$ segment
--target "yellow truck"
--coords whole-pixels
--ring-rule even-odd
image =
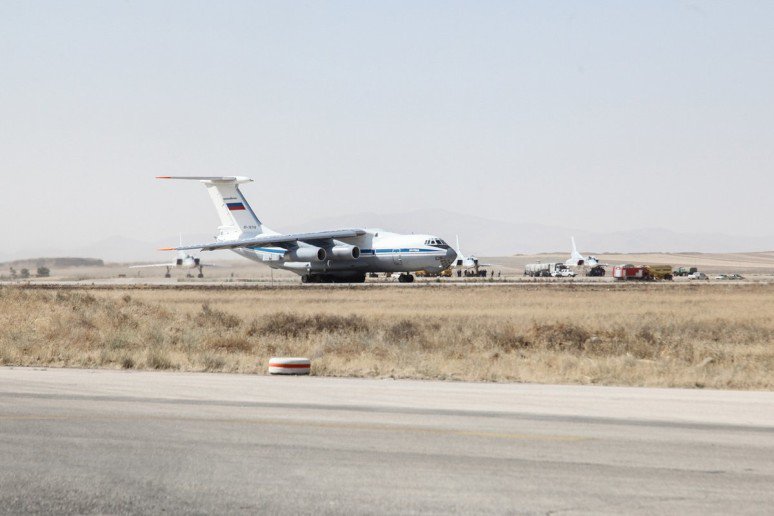
[[[423,270],[415,272],[416,277],[452,277],[452,272],[451,267],[443,270],[438,273],[431,273]]]
[[[649,279],[664,280],[673,280],[673,270],[671,265],[644,265],[645,272]]]

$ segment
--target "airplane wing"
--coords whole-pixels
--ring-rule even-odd
[[[162,264],[155,264],[141,265],[137,265],[129,266],[129,268],[139,268],[160,267],[176,267],[176,263],[166,263]]]
[[[200,249],[203,251],[209,251],[223,249],[228,249],[247,248],[260,246],[277,247],[294,247],[298,242],[302,242],[320,246],[329,243],[334,239],[350,238],[360,236],[366,234],[365,230],[359,229],[344,229],[340,230],[304,233],[269,235],[261,235],[247,239],[216,242],[175,247],[163,248],[160,250],[189,250]]]

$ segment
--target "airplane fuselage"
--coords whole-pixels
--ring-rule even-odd
[[[182,258],[178,258],[175,264],[176,267],[189,269],[198,268],[200,264],[198,260],[192,256],[188,255]]]
[[[257,247],[232,250],[241,256],[274,268],[288,270],[298,274],[348,272],[371,273],[405,273],[418,271],[439,272],[452,264],[456,256],[455,251],[440,239],[431,235],[405,235],[392,233],[381,230],[367,229],[365,235],[336,241],[337,244],[355,246],[359,247],[360,255],[356,258],[327,257],[323,260],[298,261],[290,258],[288,250],[282,247]],[[315,247],[301,242],[298,247]]]

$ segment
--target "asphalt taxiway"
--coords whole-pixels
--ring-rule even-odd
[[[0,503],[1,512],[112,513],[120,512],[467,513],[767,513],[774,504],[774,393],[695,390],[346,379],[309,377],[287,378],[242,375],[15,368],[0,368]]]

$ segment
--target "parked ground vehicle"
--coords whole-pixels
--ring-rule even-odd
[[[418,277],[452,277],[452,272],[451,268],[447,268],[437,273],[433,272],[432,273],[424,270],[413,273]]]
[[[645,281],[658,280],[672,280],[672,267],[669,265],[643,265],[639,266],[631,264],[626,264],[613,267],[613,277],[618,280],[641,280]]]
[[[524,275],[532,277],[547,277],[551,276],[552,266],[557,265],[552,263],[533,263],[525,265]]]
[[[665,280],[673,280],[672,265],[647,265],[645,266],[647,274],[651,277],[648,279]]]
[[[533,263],[525,265],[524,275],[532,277],[570,277],[575,276],[575,272],[563,263]]]
[[[605,270],[603,266],[599,265],[592,267],[586,272],[586,276],[593,277],[600,277],[605,276]]]
[[[683,267],[679,267],[672,272],[673,276],[688,276],[694,273],[698,270],[696,267],[689,267],[691,268]]]
[[[632,264],[624,264],[624,265],[613,266],[612,276],[618,280],[644,280],[648,279],[645,267],[641,266],[636,266]]]
[[[706,274],[702,272],[696,271],[688,276],[688,279],[693,280],[709,280],[709,278]]]
[[[735,274],[721,274],[715,277],[715,279],[722,280],[738,280],[745,279],[739,274],[733,273]]]

